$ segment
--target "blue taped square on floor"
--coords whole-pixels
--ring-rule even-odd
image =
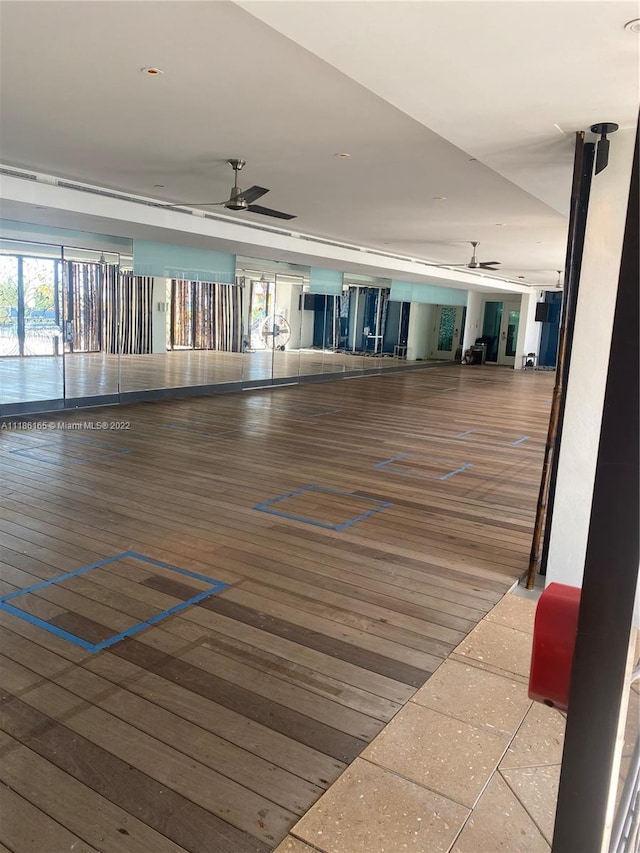
[[[96,653],[113,645],[192,606],[226,588],[228,584],[208,576],[163,562],[132,551],[126,551],[116,555],[1,596],[0,609],[34,625],[91,653]],[[97,605],[109,625],[98,624],[81,613],[65,609],[64,596],[47,595],[47,591],[56,589],[87,596],[87,612]],[[104,590],[116,590],[125,595],[129,584],[137,584],[146,591],[145,595],[131,600],[131,609],[138,610],[138,616],[133,616],[113,607],[109,613],[109,605],[99,601],[105,598]],[[82,636],[83,630],[76,628],[77,633],[64,626],[66,617],[74,626],[86,623],[94,635],[97,630],[101,637]],[[95,600],[91,601],[91,590],[94,590]]]
[[[284,518],[336,531],[342,531],[386,508],[392,506],[392,503],[314,484],[310,484],[260,503],[254,505],[253,509]]]

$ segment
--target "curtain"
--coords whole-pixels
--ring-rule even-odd
[[[238,285],[228,285],[209,282],[173,280],[171,292],[171,348],[202,349],[235,352],[242,352],[242,288]]]
[[[72,352],[97,352],[102,349],[103,329],[103,310],[102,301],[103,279],[103,267],[95,263],[70,262],[66,262],[65,291],[66,319],[72,322],[72,338],[68,343]]]
[[[116,266],[105,266],[105,351],[114,354],[143,354],[152,352],[152,300],[153,278],[141,276],[120,275]]]

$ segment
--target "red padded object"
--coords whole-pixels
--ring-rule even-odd
[[[530,673],[528,694],[530,698],[556,708],[566,711],[568,706],[570,679],[576,638],[581,591],[580,588],[552,582],[542,593],[537,606],[534,625],[532,657]]]

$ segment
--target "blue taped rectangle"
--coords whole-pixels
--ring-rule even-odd
[[[76,459],[67,457],[59,461],[50,460],[38,454],[53,449],[45,442],[33,447],[20,448],[10,451],[10,453],[32,459],[36,461],[60,467],[64,467],[71,464],[87,464],[117,455],[128,454],[132,450],[128,448],[120,448],[114,449],[112,445],[93,439],[73,434],[72,438],[68,436],[71,443],[67,446],[72,449],[74,445],[86,445],[90,448],[95,448],[95,456],[80,456]],[[65,443],[54,445],[61,448],[64,452]]]
[[[406,470],[395,465],[399,460],[406,459],[416,455],[415,453],[405,452],[387,460],[374,464],[373,468],[387,470],[394,474],[432,480],[446,481],[455,475],[460,473],[472,467],[472,463],[464,463],[459,467],[440,476],[425,474],[419,472]],[[440,462],[440,460],[431,460],[434,462]]]
[[[160,561],[132,551],[126,551],[112,557],[103,559],[83,567],[48,580],[39,582],[23,589],[17,590],[0,597],[0,609],[86,650],[91,653],[96,653],[111,646],[125,638],[132,636],[185,609],[226,588],[228,584],[207,576]],[[201,592],[191,598],[162,611],[145,621],[133,624],[129,629],[109,637],[97,644],[92,643],[14,606],[8,602],[27,594],[32,593],[71,578],[86,574],[91,571],[126,558],[130,558],[211,584],[211,588]]]
[[[311,484],[252,506],[253,509],[280,517],[336,531],[342,531],[384,509],[393,505],[392,503],[378,500],[315,484]],[[371,509],[365,512],[336,525],[291,513],[284,512],[270,508],[275,504],[309,491],[317,491],[330,494],[336,494],[353,498],[358,501],[364,501],[374,505]]]

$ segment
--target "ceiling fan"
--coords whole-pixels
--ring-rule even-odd
[[[473,247],[473,254],[468,264],[439,264],[436,266],[454,266],[465,267],[471,269],[477,269],[497,271],[496,265],[500,265],[501,261],[479,262],[477,259],[476,251],[480,241],[470,241],[470,243]]]
[[[270,191],[266,188],[255,185],[246,190],[241,190],[238,184],[238,174],[246,164],[245,159],[229,159],[228,161],[234,172],[234,185],[227,200],[216,202],[184,202],[177,204],[167,204],[167,208],[175,208],[187,206],[199,207],[208,206],[221,206],[234,211],[247,211],[285,220],[295,219],[295,215],[281,212],[252,203]]]

